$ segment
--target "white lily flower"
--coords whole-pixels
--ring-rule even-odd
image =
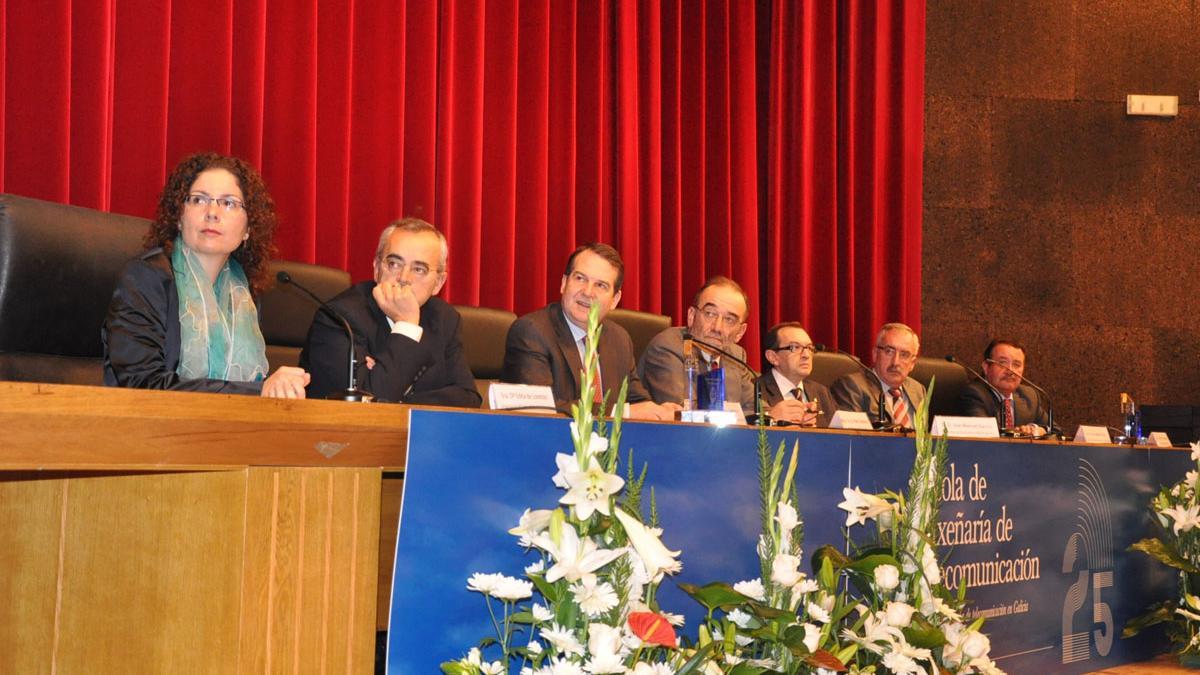
[[[577,516],[584,521],[597,511],[604,515],[610,515],[610,496],[619,491],[624,485],[624,479],[606,472],[597,462],[593,462],[587,470],[565,473],[565,479],[569,487],[568,493],[559,499],[560,503],[575,506]]]
[[[517,526],[508,530],[508,533],[522,538],[522,545],[529,546],[525,542],[546,530],[549,526],[553,510],[532,510],[527,508],[523,513]]]
[[[761,579],[755,578],[756,579],[740,581],[733,584],[733,588],[736,592],[759,601],[765,601],[765,589]]]
[[[900,575],[898,568],[890,564],[883,564],[876,567],[874,571],[874,578],[876,586],[883,590],[893,590],[899,585]]]
[[[682,563],[676,559],[682,551],[671,551],[662,544],[661,540],[651,534],[641,522],[618,508],[613,513],[624,529],[635,551],[643,564],[648,575],[652,581],[657,582],[661,579],[663,574],[674,574],[682,570]]]
[[[532,596],[533,586],[533,582],[518,579],[511,577],[503,576],[492,592],[493,597],[510,602],[528,598]]]
[[[771,581],[784,587],[790,587],[799,582],[802,576],[798,569],[801,562],[799,557],[783,553],[778,553],[772,561]]]
[[[1171,518],[1174,522],[1173,528],[1176,535],[1188,531],[1200,524],[1200,506],[1196,505],[1185,507],[1181,505],[1171,508],[1162,510],[1162,514]]]
[[[590,623],[588,629],[588,651],[589,659],[583,668],[589,673],[596,675],[618,673],[625,673],[626,669],[623,663],[624,657],[624,646],[622,642],[621,629],[601,623]]]
[[[821,631],[818,627],[811,623],[804,623],[803,627],[805,634],[803,642],[809,652],[816,652],[819,645],[819,640]]]
[[[569,489],[569,485],[566,480],[566,474],[580,472],[580,467],[574,454],[556,453],[555,460],[558,471],[553,475],[552,480],[553,484],[562,489]]]
[[[608,582],[599,582],[595,575],[590,574],[584,576],[579,582],[572,584],[569,588],[581,610],[591,618],[595,618],[609,611],[617,605],[618,597],[613,587]]]
[[[961,622],[962,618],[960,614],[948,605],[945,601],[938,597],[932,596],[927,599],[922,605],[921,612],[927,616],[932,616],[939,614],[954,622]]]
[[[887,501],[875,495],[864,493],[856,488],[843,488],[844,501],[839,503],[838,507],[848,513],[845,525],[849,527],[855,524],[863,524],[868,519],[872,519],[880,514],[892,510],[892,505]]]
[[[534,538],[532,543],[550,554],[556,563],[546,571],[545,580],[551,584],[562,578],[572,582],[603,567],[622,555],[624,550],[599,549],[595,543],[589,538],[580,539],[574,527],[563,527],[559,545],[554,544],[550,537],[544,534]]]

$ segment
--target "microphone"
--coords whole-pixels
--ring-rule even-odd
[[[374,399],[373,394],[357,389],[356,372],[356,361],[354,349],[354,333],[348,321],[339,313],[319,298],[316,294],[292,278],[288,272],[282,270],[276,273],[276,280],[282,284],[290,285],[300,290],[315,302],[321,310],[341,323],[347,335],[349,343],[347,388],[343,391],[333,392],[325,398],[329,399],[356,402],[369,402]]]
[[[763,409],[759,380],[760,374],[744,361],[718,346],[697,338],[685,328],[682,335],[684,343],[691,342],[700,346],[711,353],[715,353],[727,358],[743,368],[750,374],[753,383],[755,399],[755,408],[756,412],[754,416],[757,422],[758,411]],[[762,412],[767,424],[772,424],[769,416]]]
[[[885,407],[885,398],[882,384],[880,381],[879,393],[877,401],[879,412],[879,418],[875,430],[891,432],[904,430],[904,428],[894,422],[891,418],[891,412]],[[854,362],[867,377],[867,382],[879,381],[878,375],[855,355],[847,351],[835,347],[828,351],[846,356]],[[824,344],[813,346],[818,351],[826,351]],[[887,422],[883,422],[886,414]]]
[[[957,364],[986,386],[1000,402],[1004,402],[1005,396],[984,377],[979,373],[961,361],[957,360],[955,356],[951,354],[944,357],[947,362]],[[1003,426],[1002,418],[1003,412],[998,407],[996,415],[998,423]]]
[[[1027,384],[1039,393],[1039,405],[1043,396],[1046,400],[1047,419],[1049,428],[1045,437],[1053,436],[1062,437],[1062,432],[1054,427],[1054,416],[1051,397],[1046,390],[1031,381],[1022,374],[1017,372],[1010,367],[993,359],[987,358],[984,363],[996,365],[1017,376],[1023,383]]]

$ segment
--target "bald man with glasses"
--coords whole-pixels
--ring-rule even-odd
[[[919,350],[919,338],[911,328],[902,323],[888,323],[880,328],[873,351],[871,374],[858,371],[840,377],[829,389],[839,409],[866,412],[871,422],[878,427],[891,426],[908,429],[914,428],[915,412],[925,398],[926,390],[924,386],[909,376],[915,365]]]
[[[767,369],[757,382],[763,398],[763,405],[770,417],[777,422],[812,427],[828,427],[830,419],[837,408],[829,389],[817,382],[808,380],[813,366],[814,344],[801,323],[785,322],[772,327],[765,336],[765,357]]]
[[[695,296],[687,314],[688,326],[668,328],[653,338],[644,351],[638,365],[640,378],[654,401],[661,404],[682,402],[686,380],[684,370],[683,339],[685,333],[721,349],[745,362],[746,350],[737,344],[747,330],[748,298],[738,283],[724,276],[715,276],[708,279]],[[742,366],[699,347],[701,357],[701,370],[724,366],[725,380],[725,401],[738,403],[746,415],[755,413],[754,376]]]

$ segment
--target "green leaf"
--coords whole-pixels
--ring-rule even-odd
[[[548,604],[553,605],[558,602],[558,591],[555,585],[545,580],[544,575],[537,574],[535,575],[529,575],[529,578],[541,594]]]
[[[707,661],[709,652],[718,644],[710,641],[702,647],[698,648],[695,653],[681,668],[676,671],[676,675],[689,675],[700,672],[699,668]]]
[[[869,554],[855,559],[845,567],[873,578],[874,573],[876,568],[885,564],[892,565],[898,569],[902,568],[900,564],[891,554]]]
[[[816,549],[812,555],[811,562],[813,571],[821,569],[823,563],[826,559],[830,560],[835,570],[839,570],[850,564],[851,559],[831,545],[826,544]]]
[[[449,661],[441,663],[441,671],[447,675],[472,675],[473,669],[467,667],[457,661]]]
[[[1158,538],[1147,538],[1139,541],[1130,546],[1128,550],[1136,550],[1141,551],[1167,565],[1190,573],[1200,573],[1200,569],[1190,563],[1170,544]]]
[[[929,622],[925,617],[914,613],[910,625],[903,629],[903,633],[910,644],[922,648],[934,649],[947,643],[943,631]]]
[[[1123,639],[1132,637],[1138,634],[1144,629],[1161,623],[1175,621],[1175,615],[1173,609],[1173,602],[1155,603],[1144,613],[1128,621],[1125,625],[1121,635]]]
[[[720,582],[713,582],[701,587],[685,583],[679,583],[678,587],[710,611],[718,609],[727,610],[751,602],[750,598],[734,590],[730,585]]]
[[[737,664],[727,675],[762,675],[767,672],[767,669],[763,667],[751,665],[745,662]]]
[[[775,608],[756,600],[751,599],[746,603],[752,614],[761,619],[768,621],[783,617],[794,618],[796,612]]]

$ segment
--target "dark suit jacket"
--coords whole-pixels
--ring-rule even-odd
[[[181,349],[178,294],[169,257],[159,248],[155,248],[127,263],[118,279],[101,332],[104,350],[103,369],[104,384],[111,386],[256,395],[261,392],[262,382],[238,382],[210,379],[183,379],[177,373]]]
[[[424,329],[420,342],[392,332],[386,317],[371,295],[376,282],[368,281],[354,285],[327,303],[349,322],[354,332],[358,385],[383,401],[479,408],[482,401],[463,353],[460,331],[461,318],[454,308],[438,297],[432,297],[421,307],[419,325]],[[300,365],[312,374],[307,396],[314,398],[322,398],[347,386],[348,339],[342,325],[318,309],[310,327],[305,346],[301,353]],[[365,358],[368,354],[375,360],[375,367],[368,369]]]
[[[964,387],[960,396],[960,406],[965,416],[995,417],[1002,429],[1001,406],[995,395],[982,383],[975,381]],[[1027,385],[1020,385],[1013,395],[1015,419],[1015,426],[1034,423],[1048,430],[1049,424],[1049,411],[1041,405],[1042,401],[1037,392]]]
[[[569,413],[571,403],[578,400],[580,393],[579,375],[583,367],[580,353],[558,302],[519,318],[510,328],[507,335],[503,377],[504,382],[551,386],[558,411]],[[607,320],[602,323],[602,331],[599,343],[599,360],[602,386],[609,392],[609,404],[614,401],[623,380],[628,377],[627,402],[634,403],[649,400],[649,396],[637,376],[632,343],[628,333],[614,322]]]
[[[804,382],[803,386],[810,401],[817,401],[821,412],[817,418],[817,427],[828,427],[830,420],[834,413],[838,409],[829,389],[814,380],[809,379]],[[784,397],[772,372],[768,370],[756,380],[761,389],[764,410],[782,401]]]
[[[881,414],[879,402],[881,397],[882,388],[879,379],[873,374],[869,376],[863,372],[859,371],[847,374],[837,379],[831,387],[830,392],[839,410],[859,411],[866,412],[871,423],[880,425]],[[915,423],[916,410],[925,398],[926,392],[925,386],[908,376],[901,387],[909,400],[910,406],[909,415],[911,421]],[[890,414],[885,412],[881,415],[885,423],[891,423]]]

